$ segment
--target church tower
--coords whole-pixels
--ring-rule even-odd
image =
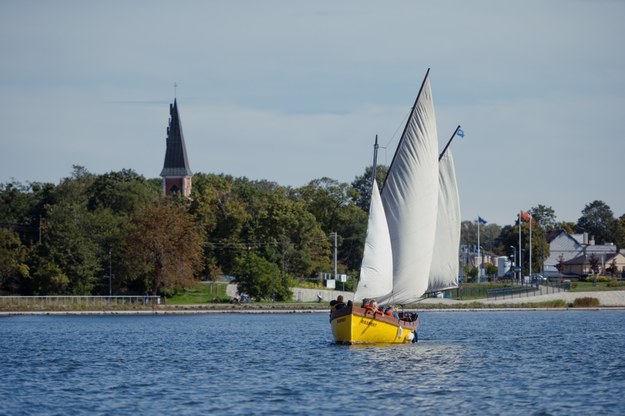
[[[170,114],[169,125],[167,129],[166,152],[163,168],[160,175],[163,179],[163,187],[165,195],[173,195],[178,193],[189,199],[192,185],[192,173],[189,166],[182,128],[177,106],[177,102],[175,98],[173,105],[170,103]]]

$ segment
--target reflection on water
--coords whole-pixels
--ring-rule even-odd
[[[0,382],[0,404],[12,414],[104,414],[133,412],[179,414],[303,414],[379,412],[383,414],[415,413],[438,414],[623,414],[619,391],[625,384],[625,366],[621,357],[625,342],[625,312],[423,312],[418,344],[375,346],[340,346],[333,344],[327,314],[148,316],[20,316],[0,319],[0,353],[3,358],[3,377]]]

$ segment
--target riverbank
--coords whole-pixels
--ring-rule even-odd
[[[21,308],[17,310],[8,310],[0,311],[0,316],[23,315],[155,315],[182,314],[235,313],[255,314],[268,313],[329,313],[328,302],[322,302],[264,303],[232,304],[155,305],[112,308],[86,308],[82,309],[73,307],[61,308]],[[458,300],[439,298],[427,298],[410,310],[423,311],[455,311],[546,310],[570,310],[576,299],[593,298],[599,300],[599,305],[590,307],[573,309],[608,310],[625,309],[625,291],[571,292],[563,292],[537,296],[514,297],[501,299]],[[549,305],[563,305],[553,307]]]

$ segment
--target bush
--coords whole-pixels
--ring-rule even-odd
[[[596,278],[596,282],[609,282],[611,279],[607,276],[597,276]],[[595,282],[595,277],[593,276],[587,276],[585,279],[586,282]]]
[[[600,306],[600,301],[596,298],[588,297],[585,297],[581,298],[576,298],[571,306],[576,307],[596,307]]]
[[[612,279],[614,280],[610,280],[607,284],[607,287],[625,287],[625,281],[619,281]]]

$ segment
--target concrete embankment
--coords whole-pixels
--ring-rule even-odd
[[[491,299],[480,299],[468,301],[436,298],[425,299],[423,303],[429,304],[458,305],[465,303],[481,303],[485,305],[495,306],[500,305],[502,306],[529,303],[539,303],[559,300],[563,300],[567,305],[573,303],[575,299],[584,298],[597,298],[601,307],[612,307],[625,308],[625,290],[619,290],[617,291],[603,291],[581,292],[563,292],[532,296],[526,296],[510,297]]]
[[[468,301],[439,298],[432,298],[426,299],[421,302],[427,304],[460,305],[464,303],[481,303],[487,305],[500,305],[530,303],[538,303],[558,300],[562,300],[567,304],[573,303],[578,298],[598,298],[601,307],[625,307],[625,290],[618,290],[616,291],[569,292],[563,292],[532,296],[509,297],[490,299],[480,299]],[[353,300],[354,292],[349,292],[337,290],[326,290],[297,288],[293,288],[293,300],[299,302],[316,302],[319,295],[321,298],[321,303],[325,302],[329,302],[334,299],[339,295],[343,295],[345,301]],[[230,297],[236,295],[236,285],[228,285],[227,293]]]
[[[132,314],[143,315],[181,314],[216,313],[320,313],[329,311],[328,304],[339,295],[343,295],[346,301],[353,299],[353,293],[334,290],[322,290],[294,288],[294,303],[259,304],[255,303],[235,305],[229,304],[168,305],[162,305],[124,310],[123,309],[65,310],[28,310],[0,311],[0,316],[17,315],[60,315],[64,314],[81,315],[117,315]],[[472,304],[476,305],[475,309],[497,310],[506,309],[517,309],[514,305],[527,304],[536,304],[558,300],[562,300],[568,305],[573,304],[576,298],[595,298],[599,300],[599,306],[590,309],[625,309],[625,289],[617,291],[563,292],[534,296],[526,296],[491,299],[458,300],[439,298],[427,298],[415,306],[417,310],[466,310]],[[236,286],[232,285],[228,290],[228,294],[233,297],[236,293]],[[319,302],[318,294],[321,298]]]

